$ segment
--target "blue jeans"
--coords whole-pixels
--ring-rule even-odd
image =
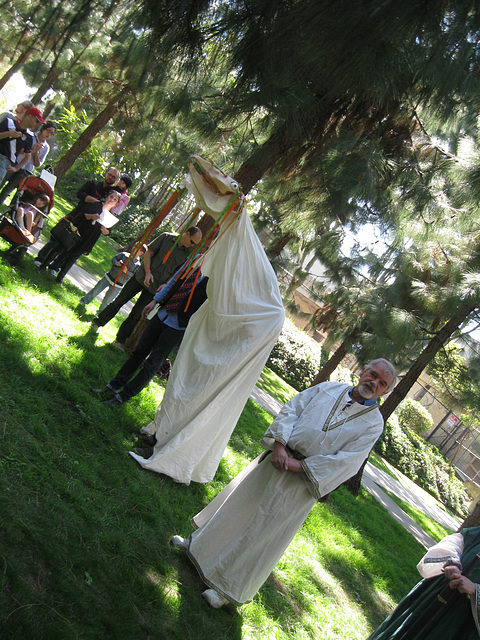
[[[87,306],[95,297],[107,289],[100,306],[99,311],[103,310],[107,305],[115,299],[123,287],[117,285],[113,286],[105,274],[96,284],[96,285],[81,298],[80,302]]]
[[[11,165],[11,161],[5,156],[1,154],[0,155],[0,182],[2,182],[5,177],[6,176],[8,167]]]

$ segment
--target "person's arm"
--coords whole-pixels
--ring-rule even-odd
[[[7,115],[0,123],[0,140],[7,138],[19,138],[24,134],[16,129],[14,121],[11,117]]]
[[[319,499],[334,490],[344,482],[357,473],[363,462],[368,456],[376,441],[381,435],[383,428],[383,421],[380,419],[368,425],[359,425],[360,429],[358,434],[353,434],[341,447],[331,453],[319,453],[308,456],[300,462],[309,481],[312,494]]]
[[[6,130],[8,131],[0,132],[0,140],[7,138],[19,138],[22,136],[22,132],[15,130]]]
[[[265,445],[270,447],[273,446],[273,441],[277,441],[285,445],[287,444],[295,424],[307,405],[318,393],[318,386],[307,389],[295,396],[283,406],[277,417],[268,428],[263,440]]]
[[[89,203],[102,202],[97,198],[95,197],[90,195],[86,195],[84,201],[85,203]]]
[[[459,593],[465,594],[469,598],[471,605],[471,611],[477,630],[480,636],[480,585],[474,582],[461,573],[463,572],[458,566],[453,565],[449,566],[445,566],[444,571],[445,576],[449,581],[449,587],[453,590],[458,590]]]
[[[175,273],[165,284],[161,286],[154,296],[154,301],[160,304],[164,302],[167,297],[169,297],[172,290],[176,288],[180,288],[182,282],[179,278],[180,274],[184,270],[185,264],[183,264]]]
[[[47,155],[49,151],[49,146],[46,142],[42,143],[38,142],[32,147],[32,157],[33,165],[37,168],[41,166],[44,162]]]
[[[149,313],[153,310],[156,304],[159,304],[154,300],[153,300],[145,306],[142,312],[142,317],[145,318],[147,317]]]
[[[150,270],[151,263],[151,259],[155,253],[148,249],[144,255],[144,269],[145,271],[144,286],[148,288],[150,284],[154,282],[154,277]]]
[[[16,172],[20,170],[27,163],[30,158],[31,154],[29,153],[24,153],[22,159],[14,165],[9,166],[8,169],[9,172]]]
[[[81,187],[77,193],[77,196],[80,201],[84,203],[89,203],[100,202],[100,200],[89,193],[95,181],[89,181]]]
[[[125,262],[129,255],[124,252],[121,252],[112,257],[111,263],[112,261],[112,266],[120,266]]]
[[[446,577],[449,581],[449,586],[451,590],[457,589],[460,593],[464,593],[468,595],[474,595],[476,592],[476,584],[462,574],[462,572],[460,568],[454,565],[444,567],[444,572]]]
[[[430,548],[417,565],[417,569],[423,578],[430,578],[442,574],[445,563],[455,564],[461,569],[461,557],[463,553],[464,545],[464,539],[461,533],[454,533],[445,537],[439,542]]]

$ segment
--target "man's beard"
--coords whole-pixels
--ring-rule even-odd
[[[370,383],[366,382],[367,383],[361,383],[358,387],[358,391],[361,396],[365,399],[371,399],[375,395],[375,391],[370,387]]]

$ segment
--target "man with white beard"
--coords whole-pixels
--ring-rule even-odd
[[[358,384],[352,388],[347,383],[325,382],[301,392],[285,405],[262,439],[266,451],[250,464],[204,509],[191,520],[196,530],[187,540],[175,535],[171,544],[186,551],[204,582],[210,587],[202,594],[211,606],[218,608],[227,603],[242,604],[250,600],[267,578],[315,504],[344,482],[356,474],[383,430],[383,419],[375,401],[394,387],[397,376],[393,365],[385,359],[376,359],[366,365],[360,374]]]

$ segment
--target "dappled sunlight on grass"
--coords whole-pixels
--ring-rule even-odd
[[[261,376],[257,382],[257,386],[274,397],[280,402],[284,404],[298,393],[294,388],[283,380],[275,373],[267,367],[265,367],[262,372]]]
[[[182,640],[309,639],[363,640],[415,580],[415,565],[422,548],[364,491],[356,500],[343,489],[333,494],[326,505],[316,505],[273,573],[253,601],[241,607],[212,611],[200,597],[204,587],[191,563],[167,543],[172,534],[190,535],[190,518],[203,508],[247,463],[263,451],[259,441],[273,418],[249,399],[212,483],[183,486],[162,475],[142,470],[127,453],[136,445],[137,430],[152,420],[165,390],[165,381],[156,380],[127,404],[118,408],[107,407],[89,393],[89,387],[104,385],[127,358],[112,345],[120,319],[116,319],[93,335],[73,311],[80,293],[69,283],[61,287],[37,275],[29,259],[15,270],[0,261],[0,341],[0,365],[6,373],[0,377],[2,412],[0,418],[0,507],[2,511],[0,606],[9,618],[3,632],[10,637],[32,638],[39,627],[43,638],[95,640],[99,638],[178,638]]]
[[[147,570],[145,574],[145,579],[153,585],[154,585],[160,596],[163,604],[169,607],[170,611],[170,615],[178,615],[179,608],[181,600],[180,585],[178,578],[178,572],[172,567],[168,575],[160,575],[151,569]]]

